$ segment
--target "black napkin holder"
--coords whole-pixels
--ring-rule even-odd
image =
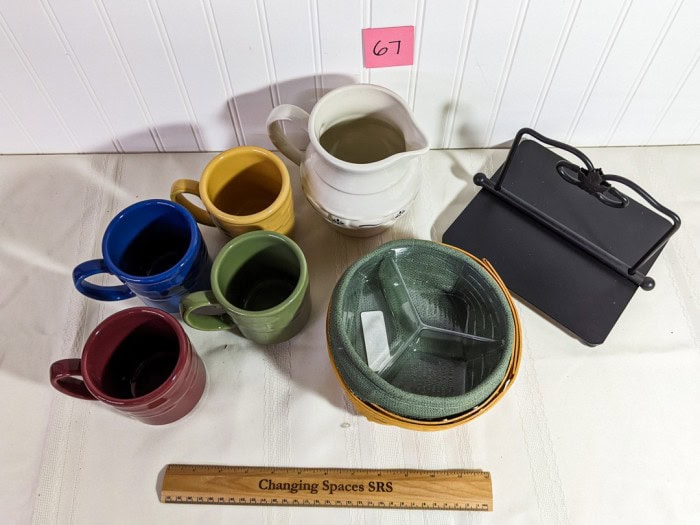
[[[494,266],[511,292],[587,344],[596,346],[604,341],[637,289],[652,290],[656,282],[646,274],[669,239],[681,225],[679,216],[660,204],[637,184],[623,177],[605,174],[593,165],[586,155],[571,146],[548,138],[529,128],[523,128],[517,133],[504,164],[489,179],[483,172],[474,175],[474,183],[482,188],[443,235],[443,241],[489,261]],[[624,185],[642,197],[648,207],[632,199],[609,182]],[[566,151],[579,159],[585,165],[581,167],[560,156],[543,144]],[[523,139],[526,134],[538,140]]]

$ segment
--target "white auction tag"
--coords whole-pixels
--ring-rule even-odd
[[[368,366],[374,371],[380,371],[386,362],[390,357],[390,351],[383,311],[367,311],[361,313],[361,319],[363,334]]]

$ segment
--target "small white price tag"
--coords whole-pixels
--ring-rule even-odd
[[[383,312],[379,311],[367,311],[361,313],[361,320],[368,365],[374,371],[379,371],[390,357],[390,352]]]

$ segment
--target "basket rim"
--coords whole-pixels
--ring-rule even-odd
[[[338,369],[338,357],[358,372],[358,381],[364,381],[389,401],[380,403],[376,399],[363,399],[368,396],[357,397],[361,402],[377,407],[380,412],[385,411],[393,417],[404,418],[408,421],[419,421],[422,426],[431,422],[437,424],[460,417],[483,406],[506,381],[513,359],[515,340],[520,338],[520,326],[509,294],[505,286],[491,267],[467,252],[449,245],[432,241],[416,239],[403,239],[386,243],[355,261],[343,274],[336,285],[329,304],[327,319],[327,343],[334,367],[340,376],[342,366]],[[456,396],[439,397],[408,392],[393,385],[384,379],[371,369],[356,351],[344,351],[342,355],[334,356],[336,350],[331,336],[337,305],[341,303],[347,291],[347,285],[362,266],[379,255],[398,248],[409,248],[414,246],[428,247],[439,250],[450,257],[454,257],[467,264],[479,274],[486,286],[498,296],[509,324],[503,351],[498,364],[490,374],[475,388]],[[335,336],[341,347],[352,348],[348,335],[338,328]],[[413,415],[421,411],[425,412],[433,409],[438,413],[435,419],[420,419]],[[447,413],[452,406],[473,403],[472,407],[457,413]],[[352,388],[353,379],[350,377],[350,384],[343,382],[356,397],[358,395]],[[404,411],[399,410],[402,405],[408,408]],[[340,328],[339,320],[334,326]],[[494,385],[497,377],[499,382]],[[386,405],[393,406],[390,410]]]
[[[327,346],[328,354],[335,374],[342,388],[357,411],[369,420],[377,423],[396,426],[412,430],[423,431],[435,431],[449,429],[469,422],[492,408],[505,394],[510,388],[517,377],[522,359],[522,332],[520,318],[511,295],[507,293],[507,300],[514,316],[515,336],[513,351],[507,372],[499,386],[483,404],[464,413],[440,420],[422,420],[409,418],[392,413],[374,404],[365,402],[358,398],[345,382],[335,364],[332,353],[330,341]],[[487,270],[501,287],[505,290],[505,285],[502,280],[488,260],[481,261]],[[330,320],[330,301],[326,319],[327,338],[329,338]],[[465,251],[455,247],[470,257],[476,259],[474,256]]]

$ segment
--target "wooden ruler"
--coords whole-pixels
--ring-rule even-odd
[[[256,467],[171,464],[167,466],[162,483],[161,501],[165,503],[232,504],[255,505],[393,508],[405,509],[473,510],[490,511],[493,503],[490,473],[476,470],[392,470]]]

